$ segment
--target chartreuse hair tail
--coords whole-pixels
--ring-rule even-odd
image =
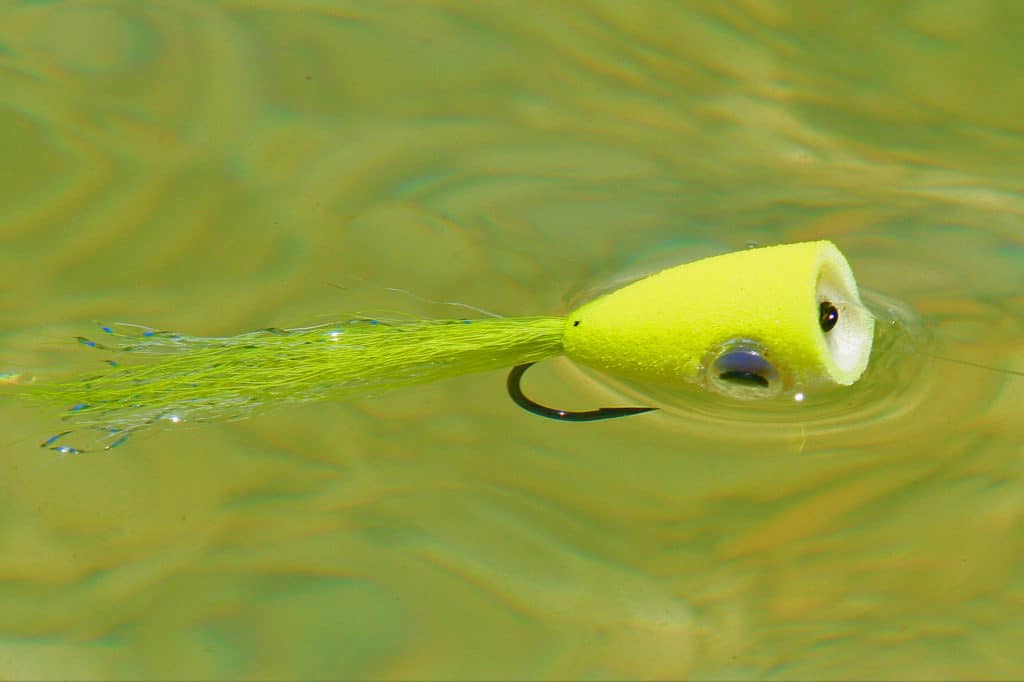
[[[823,385],[853,384],[867,367],[873,334],[873,318],[860,301],[854,278],[844,257],[831,242],[819,241],[744,250],[666,269],[587,303],[565,317],[488,318],[467,320],[390,321],[365,318],[296,329],[269,329],[228,337],[192,337],[130,325],[103,325],[103,342],[79,338],[80,343],[113,353],[103,371],[58,382],[26,383],[29,396],[65,406],[69,428],[45,441],[42,446],[67,454],[85,451],[63,443],[64,436],[81,427],[98,432],[98,448],[116,447],[137,431],[159,424],[235,420],[267,406],[332,398],[355,398],[468,373],[511,367],[507,390],[518,404],[535,413],[568,421],[586,421],[639,413],[653,408],[603,408],[583,413],[546,408],[523,395],[519,382],[526,369],[537,361],[564,354],[576,362],[625,379],[674,386],[694,385],[743,399],[769,397]]]

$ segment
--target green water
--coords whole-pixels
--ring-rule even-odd
[[[212,335],[314,323],[361,310],[452,316],[451,300],[508,315],[560,314],[584,293],[643,270],[758,243],[830,238],[846,252],[862,286],[913,311],[917,346],[941,357],[1024,370],[1024,90],[1018,88],[1024,8],[1009,0],[882,2],[334,2],[314,0],[4,2],[0,7],[0,372],[54,373],[98,366],[103,356],[72,341],[100,319]],[[59,458],[37,445],[62,427],[56,415],[6,400],[0,408],[0,678],[232,679],[1021,678],[1024,646],[1024,378],[891,349],[839,405],[772,410],[691,398],[657,414],[580,426],[528,416],[506,399],[501,372],[461,378],[369,400],[293,407],[241,422],[165,431],[106,454]],[[531,392],[557,406],[586,408],[631,398],[636,393],[560,363],[530,373]]]

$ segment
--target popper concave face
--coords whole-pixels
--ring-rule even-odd
[[[623,378],[665,385],[697,384],[737,398],[767,398],[783,392],[825,385],[851,385],[867,368],[873,336],[874,319],[861,302],[851,269],[840,251],[829,241],[816,241],[752,249],[708,258],[664,270],[586,304],[568,316],[563,342],[566,354],[578,362]]]

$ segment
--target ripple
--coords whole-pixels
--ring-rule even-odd
[[[738,401],[701,389],[683,390],[646,386],[607,377],[585,367],[574,370],[619,396],[608,399],[609,403],[653,404],[671,419],[666,421],[668,429],[734,442],[769,442],[802,438],[805,446],[810,439],[830,439],[835,446],[842,447],[903,438],[915,438],[942,429],[955,414],[961,417],[988,404],[995,390],[991,382],[1006,379],[997,372],[968,366],[939,354],[943,344],[936,337],[933,324],[926,324],[916,312],[898,300],[868,290],[861,293],[877,321],[871,363],[860,380],[852,386],[805,392],[800,402],[790,396],[756,402]],[[955,377],[969,376],[968,382],[957,382]]]

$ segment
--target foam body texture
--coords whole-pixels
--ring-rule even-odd
[[[102,344],[79,336],[79,342],[107,353],[108,366],[64,380],[32,382],[24,387],[26,397],[63,405],[68,428],[42,444],[60,452],[82,452],[86,449],[65,444],[64,436],[82,427],[97,432],[97,448],[117,447],[134,431],[169,423],[221,421],[246,417],[265,407],[330,398],[357,398],[464,374],[514,366],[565,353],[574,360],[620,377],[671,385],[707,381],[764,380],[753,372],[769,366],[772,387],[854,383],[866,367],[874,322],[860,302],[850,269],[836,246],[824,241],[763,248],[722,255],[671,268],[629,285],[579,308],[566,318],[548,317],[383,321],[364,319],[288,330],[270,329],[226,337],[193,337],[125,324],[102,326]],[[724,346],[737,340],[757,348],[756,364],[744,355],[723,370],[715,361]],[[837,305],[835,327],[824,330],[819,308],[826,300]]]
[[[790,385],[853,384],[866,367],[873,326],[872,319],[860,302],[852,273],[844,257],[831,242],[818,241],[752,249],[709,258],[667,269],[585,304],[568,316],[563,340],[564,352],[577,362],[626,378],[662,384],[699,383],[710,354],[732,340],[748,340],[756,342]],[[818,306],[827,295],[845,310],[840,348],[833,348],[819,324]]]

